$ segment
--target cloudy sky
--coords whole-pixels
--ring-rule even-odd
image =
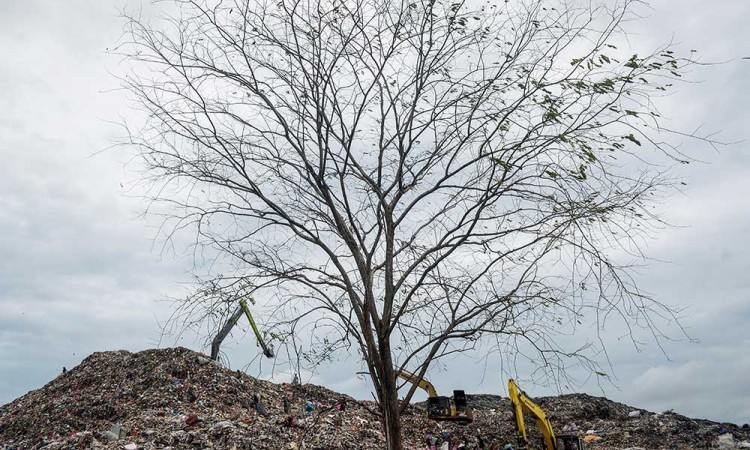
[[[170,311],[162,298],[184,294],[192,262],[180,248],[166,249],[155,240],[155,221],[139,217],[145,206],[130,187],[136,176],[125,167],[126,157],[106,149],[121,132],[116,124],[129,116],[126,99],[110,72],[117,72],[119,60],[106,52],[120,37],[122,24],[117,15],[120,7],[138,8],[139,0],[0,0],[0,405],[54,379],[63,366],[72,367],[93,351],[123,349],[135,350],[176,343],[200,350],[201,342],[188,336],[160,341],[160,327]],[[697,48],[704,61],[725,63],[696,69],[690,77],[698,83],[684,85],[664,103],[661,111],[675,128],[720,131],[722,140],[738,143],[715,151],[690,141],[685,146],[706,163],[689,165],[682,173],[690,182],[687,191],[672,198],[662,209],[666,219],[680,226],[664,230],[648,246],[648,254],[657,261],[640,272],[640,285],[662,301],[687,307],[684,324],[698,343],[683,340],[666,344],[666,355],[652,344],[640,352],[614,335],[606,337],[617,383],[604,389],[609,398],[652,410],[674,409],[689,416],[742,423],[750,422],[750,238],[750,143],[750,75],[750,44],[750,2],[743,0],[702,0],[656,0],[644,20],[633,26],[633,46],[676,41],[684,49]],[[429,374],[440,391],[463,388],[469,392],[505,393],[498,373],[502,362],[490,357],[487,361],[454,359]],[[351,361],[321,370],[312,380],[365,399],[370,397],[366,383],[353,376],[358,366]],[[228,351],[233,367],[242,367],[259,353],[252,340],[235,332]],[[525,386],[533,394],[553,393],[548,388]],[[582,389],[601,396],[598,386],[584,385]],[[277,372],[277,381],[288,381]]]

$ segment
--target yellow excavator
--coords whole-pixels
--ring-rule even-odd
[[[523,391],[518,386],[511,378],[508,383],[508,390],[513,409],[519,436],[519,444],[520,448],[526,450],[530,449],[529,441],[524,420],[524,411],[534,416],[537,426],[542,432],[547,450],[584,450],[583,440],[577,434],[555,434],[551,424],[542,408],[538,405]]]
[[[464,425],[473,422],[473,410],[467,406],[466,393],[462,390],[454,390],[453,402],[448,396],[439,396],[433,385],[428,381],[423,378],[420,378],[414,374],[405,370],[397,371],[397,376],[411,383],[416,385],[426,391],[428,395],[428,418],[437,421],[449,421]]]

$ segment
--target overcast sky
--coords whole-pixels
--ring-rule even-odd
[[[117,42],[122,28],[117,9],[138,6],[139,0],[0,0],[0,405],[48,382],[65,366],[72,367],[93,351],[124,349],[137,350],[159,345],[160,327],[170,310],[160,299],[185,292],[192,260],[154,244],[154,221],[139,217],[145,206],[128,188],[136,175],[124,168],[125,157],[115,152],[102,152],[121,132],[114,123],[131,114],[111,72],[117,70],[119,60],[105,52]],[[714,151],[689,141],[687,149],[708,163],[688,166],[682,173],[690,183],[685,193],[673,197],[662,209],[666,219],[681,226],[664,230],[648,247],[648,255],[659,261],[640,272],[640,285],[664,302],[689,307],[683,322],[699,343],[676,341],[664,346],[669,359],[654,344],[639,352],[613,333],[606,337],[618,384],[604,391],[612,399],[652,410],[673,409],[688,416],[741,423],[750,422],[750,238],[750,154],[746,140],[750,135],[750,60],[740,59],[750,56],[750,2],[746,0],[655,0],[648,16],[633,29],[632,42],[657,44],[675,40],[685,49],[699,49],[702,60],[727,63],[695,70],[690,78],[701,82],[682,86],[661,108],[675,128],[722,131],[721,139],[740,143]],[[469,392],[506,393],[498,372],[502,362],[492,356],[486,361],[454,359],[429,374],[440,392],[461,388]],[[358,366],[350,360],[317,373],[312,380],[363,399],[370,397],[367,384],[353,376]],[[259,353],[252,340],[235,333],[228,345],[232,367],[242,367]],[[201,343],[186,336],[179,344],[200,350]],[[533,395],[552,393],[549,388],[524,386]],[[597,386],[587,385],[580,388],[602,396]],[[173,346],[174,337],[160,343]],[[277,381],[289,381],[278,374]]]

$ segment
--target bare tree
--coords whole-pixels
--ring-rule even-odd
[[[691,62],[665,47],[647,56],[624,55],[617,48],[637,0],[595,3],[572,0],[486,2],[453,0],[176,0],[178,12],[154,25],[130,16],[123,52],[133,59],[132,70],[122,79],[148,117],[145,126],[130,130],[128,144],[138,149],[154,201],[167,206],[166,233],[194,229],[196,249],[213,249],[222,273],[210,273],[211,292],[225,290],[250,295],[272,307],[277,328],[308,324],[319,344],[315,358],[331,358],[337,348],[355,347],[368,369],[377,398],[389,449],[401,449],[397,370],[407,368],[422,377],[436,359],[486,343],[514,353],[530,347],[534,363],[555,379],[564,376],[569,357],[598,370],[585,348],[565,348],[557,338],[574,330],[578,321],[593,317],[600,330],[607,319],[620,319],[629,329],[646,328],[659,340],[661,319],[672,320],[677,312],[637,290],[627,266],[641,256],[638,243],[660,223],[650,207],[674,187],[670,168],[687,161],[670,143],[651,99],[669,88]],[[237,306],[201,291],[177,305],[180,317],[200,322],[228,316]]]

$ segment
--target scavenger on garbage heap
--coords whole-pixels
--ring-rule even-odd
[[[469,442],[464,436],[452,436],[449,432],[445,431],[440,435],[430,432],[426,433],[423,444],[419,449],[426,450],[486,450],[486,444],[481,436],[477,436],[473,442]],[[500,444],[493,444],[488,450],[500,450]]]
[[[290,401],[292,397],[292,393],[287,391],[284,396],[283,399],[283,409],[285,414],[290,414],[291,412],[291,403]]]
[[[307,401],[305,405],[304,411],[306,416],[311,416],[314,410],[315,410],[315,406],[314,402],[310,401]]]
[[[253,397],[253,406],[258,414],[265,417],[268,416],[267,410],[261,401],[260,395],[256,393]]]

